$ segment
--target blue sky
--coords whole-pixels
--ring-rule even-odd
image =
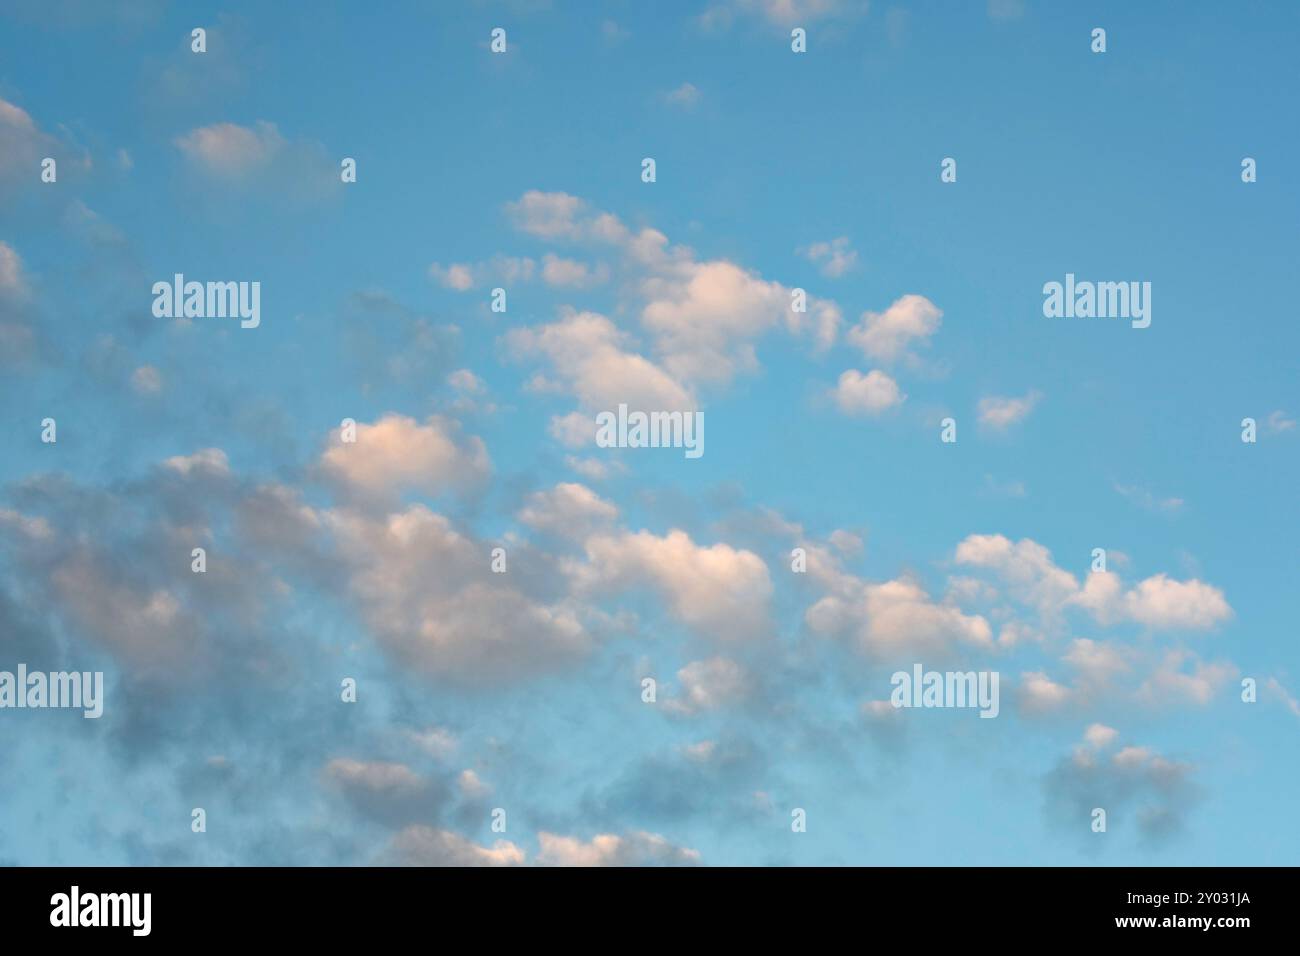
[[[104,670],[105,715],[0,709],[0,860],[22,864],[702,863],[707,864],[1294,864],[1300,668],[1294,640],[1300,334],[1289,320],[1300,204],[1293,180],[1296,11],[1286,4],[855,3],[848,0],[702,0],[690,3],[392,3],[381,14],[346,5],[98,3],[0,3],[0,668]],[[595,446],[593,416],[618,405],[703,413],[706,453]],[[155,317],[151,287],[179,272],[191,280],[260,282],[261,323]],[[889,708],[893,671],[998,671],[1001,713]],[[1092,281],[1150,282],[1152,321],[1044,317],[1043,285],[1070,274]],[[191,548],[206,548],[208,571],[191,572]],[[791,52],[791,28],[807,30],[807,53]]]

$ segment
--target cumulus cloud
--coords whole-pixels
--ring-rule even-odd
[[[939,329],[943,312],[923,295],[907,294],[896,300],[883,312],[864,312],[859,323],[848,332],[848,340],[868,357],[887,362],[893,362],[911,354],[910,350],[915,346],[924,346]]]
[[[1021,397],[1008,397],[990,396],[981,398],[978,404],[978,420],[981,425],[995,429],[1005,429],[1026,419],[1042,397],[1038,391],[1032,391]]]
[[[945,654],[962,645],[989,648],[992,643],[992,632],[988,621],[980,615],[967,615],[955,607],[934,603],[918,583],[902,578],[878,584],[851,579],[847,593],[827,595],[807,610],[804,619],[814,633],[848,637],[863,654],[875,657],[891,657],[901,654]]]
[[[616,409],[620,403],[626,403],[631,409],[646,411],[689,411],[695,408],[694,397],[673,375],[652,361],[629,349],[630,338],[605,317],[596,313],[564,310],[560,321],[537,328],[515,329],[506,336],[507,347],[519,357],[538,355],[547,358],[586,411],[595,412]],[[594,426],[588,434],[594,435]]]
[[[905,399],[896,381],[883,372],[874,369],[865,375],[853,368],[843,372],[834,391],[835,402],[842,412],[851,415],[877,415],[902,403]]]
[[[475,436],[460,436],[449,420],[434,416],[422,424],[406,416],[389,413],[372,424],[356,423],[356,442],[342,442],[341,428],[331,431],[329,446],[319,460],[323,473],[343,488],[368,497],[387,498],[403,490],[417,490],[436,495],[450,488],[465,489],[483,481],[490,471],[490,463],[484,443]]]
[[[582,593],[612,590],[630,590],[648,587],[662,598],[671,614],[704,636],[725,640],[763,636],[769,628],[768,607],[773,589],[766,564],[756,554],[721,542],[710,546],[697,545],[685,531],[675,529],[661,537],[647,531],[593,535],[585,541],[586,562],[570,562],[570,572]]]
[[[971,535],[960,543],[955,554],[956,563],[992,570],[1007,584],[1010,594],[1022,603],[1036,607],[1045,617],[1054,617],[1070,606],[1084,608],[1100,623],[1109,625],[1123,621],[1135,622],[1154,630],[1208,630],[1229,619],[1233,613],[1221,590],[1198,580],[1176,581],[1161,573],[1142,580],[1126,592],[1118,575],[1113,572],[1091,572],[1081,585],[1073,575],[1056,566],[1048,549],[1028,538],[1014,543],[1002,535]]]
[[[613,214],[592,209],[583,199],[563,193],[546,193],[533,190],[506,205],[506,213],[519,230],[539,238],[593,244],[621,251],[629,287],[641,303],[640,324],[651,337],[654,355],[670,376],[687,383],[727,383],[737,374],[757,369],[756,340],[775,328],[783,328],[793,334],[811,333],[817,349],[825,348],[834,342],[841,319],[839,308],[833,302],[808,296],[806,313],[794,311],[792,289],[727,260],[700,260],[688,247],[670,244],[668,237],[654,228],[631,229]]]
[[[561,595],[552,600],[525,590],[525,577],[490,572],[490,544],[476,541],[457,531],[448,519],[418,504],[399,512],[377,517],[346,510],[333,510],[323,516],[349,569],[348,590],[358,603],[367,624],[388,652],[428,677],[466,684],[500,683],[551,670],[585,656],[594,642],[582,622],[582,609]]]

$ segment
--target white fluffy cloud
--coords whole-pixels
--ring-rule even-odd
[[[864,312],[859,323],[848,332],[848,340],[867,356],[881,361],[892,362],[906,355],[913,346],[924,345],[939,329],[943,312],[933,303],[922,295],[908,294],[897,299],[882,313]]]
[[[453,423],[440,417],[432,417],[422,424],[404,415],[388,414],[372,424],[356,423],[356,442],[342,442],[340,428],[331,433],[329,446],[319,461],[323,472],[343,487],[367,496],[388,497],[402,490],[417,490],[434,494],[453,488],[463,488],[482,482],[490,472],[490,463],[484,443],[475,436],[464,437],[457,434]]]
[[[853,415],[877,415],[902,403],[905,398],[895,380],[880,370],[873,370],[865,375],[855,369],[848,369],[841,374],[834,392],[835,402],[843,413]]]
[[[992,645],[992,628],[982,616],[966,614],[954,607],[933,602],[922,587],[914,581],[899,579],[877,584],[852,579],[848,593],[827,595],[809,608],[805,616],[806,623],[815,633],[847,636],[863,653],[873,656],[889,656],[901,653],[945,653],[960,644],[987,648]]]
[[[768,606],[773,588],[766,565],[755,553],[722,543],[706,546],[697,545],[683,530],[673,530],[661,537],[647,531],[596,535],[585,541],[586,563],[570,565],[576,584],[587,594],[602,590],[628,590],[648,586],[664,600],[668,609],[675,617],[705,636],[726,640],[758,636],[768,629]]]
[[[557,375],[575,395],[584,409],[591,412],[614,410],[621,402],[636,410],[689,411],[695,408],[695,399],[677,379],[652,361],[628,349],[628,337],[605,317],[596,313],[565,310],[560,321],[540,327],[513,330],[506,338],[507,346],[518,356],[540,355],[549,359]]]

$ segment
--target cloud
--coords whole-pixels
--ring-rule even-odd
[[[977,535],[970,535],[958,545],[954,557],[958,564],[993,570],[1011,586],[1012,592],[1023,603],[1034,605],[1047,615],[1055,613],[1078,593],[1078,584],[1074,576],[1056,566],[1047,548],[1027,538],[1014,543],[1002,535]]]
[[[687,716],[720,709],[742,702],[750,696],[754,688],[754,680],[742,665],[733,660],[722,657],[715,657],[705,660],[691,662],[676,673],[681,686],[680,693],[665,702],[665,709],[671,713]]]
[[[1296,421],[1286,415],[1281,409],[1272,411],[1266,420],[1266,426],[1269,432],[1276,434],[1285,432],[1294,429],[1296,425]]]
[[[322,772],[324,776],[362,815],[390,826],[399,826],[435,815],[447,798],[446,788],[421,777],[405,764],[379,761],[362,761],[345,758],[336,758],[329,761]]]
[[[1085,733],[1084,743],[1057,764],[1044,780],[1047,815],[1061,828],[1077,833],[1081,839],[1095,836],[1091,830],[1093,808],[1106,810],[1108,830],[1133,825],[1143,843],[1156,843],[1169,839],[1184,828],[1186,815],[1198,796],[1191,780],[1194,766],[1162,756],[1150,748],[1129,745],[1112,751],[1120,735],[1112,729],[1092,724]]]
[[[909,654],[945,654],[962,645],[989,648],[993,644],[990,624],[982,616],[965,614],[956,608],[934,603],[919,584],[903,578],[876,584],[849,578],[847,593],[825,596],[806,611],[805,621],[814,633],[850,638],[861,653],[877,658]]]
[[[566,537],[584,538],[600,528],[610,525],[618,515],[618,509],[581,484],[561,482],[552,489],[531,494],[518,516],[519,520],[535,529]]]
[[[786,28],[853,13],[867,8],[865,3],[856,3],[851,0],[716,0],[700,15],[699,22],[705,29],[728,26],[737,18],[753,18],[772,26]]]
[[[21,260],[13,247],[0,240],[0,296],[12,299],[25,298],[28,292],[27,282],[25,278]]]
[[[1227,662],[1205,663],[1188,650],[1174,649],[1166,652],[1155,670],[1143,683],[1138,691],[1138,697],[1150,703],[1161,706],[1188,704],[1199,706],[1207,705],[1219,691],[1238,675],[1237,667]]]
[[[1132,620],[1153,630],[1208,630],[1229,619],[1233,612],[1220,589],[1195,579],[1176,581],[1162,573],[1146,578],[1125,592],[1119,576],[1112,572],[1091,572],[1081,586],[1073,575],[1056,566],[1048,549],[1028,538],[1014,543],[1002,535],[970,535],[959,544],[954,556],[957,563],[992,570],[1009,586],[1010,594],[1022,603],[1033,606],[1046,618],[1054,618],[1069,607],[1083,608],[1103,625]]]
[[[1036,715],[1050,713],[1064,706],[1071,699],[1071,691],[1066,687],[1053,681],[1044,672],[1030,672],[1022,675],[1019,690],[1020,705],[1027,713]]]
[[[594,269],[580,261],[560,257],[548,253],[543,257],[542,278],[547,285],[554,287],[580,289],[590,288],[608,281],[608,268],[602,265]]]
[[[1147,510],[1170,513],[1179,511],[1184,506],[1184,500],[1176,497],[1161,498],[1144,488],[1116,483],[1113,486],[1116,492]]]
[[[858,324],[848,331],[848,340],[868,357],[887,362],[893,362],[905,357],[911,357],[910,348],[914,346],[924,346],[939,329],[943,312],[924,296],[909,294],[896,299],[883,313],[864,312]]]
[[[93,164],[90,155],[77,147],[41,130],[31,116],[19,106],[0,98],[0,195],[14,189],[41,188],[41,161],[48,157],[56,160],[60,184],[65,182],[67,174],[89,170]]]
[[[489,282],[511,284],[531,281],[537,273],[537,264],[533,259],[526,257],[511,257],[498,255],[485,262],[473,263],[452,263],[445,265],[435,262],[429,266],[428,275],[438,284],[453,291],[464,292],[477,288]]]
[[[159,393],[163,386],[161,374],[157,368],[151,365],[143,365],[134,370],[131,377],[131,386],[138,393],[144,395],[151,395]]]
[[[526,862],[526,853],[509,840],[498,840],[490,847],[481,846],[453,832],[425,825],[413,825],[405,828],[394,837],[383,862],[404,866],[470,867],[475,866],[519,866]]]
[[[176,137],[173,142],[193,170],[200,175],[228,186],[259,189],[264,195],[285,196],[300,200],[321,198],[338,192],[342,188],[339,161],[329,156],[323,144],[306,140],[290,140],[283,136],[275,123],[259,119],[251,126],[222,122],[195,128]]]
[[[533,190],[505,206],[507,215],[519,230],[543,239],[585,243],[614,248],[623,254],[622,269],[629,275],[627,286],[641,303],[640,322],[652,339],[653,352],[668,374],[685,383],[727,383],[737,374],[757,369],[756,340],[779,326],[794,334],[811,333],[817,350],[827,348],[834,340],[842,317],[836,303],[808,296],[806,312],[794,312],[792,289],[724,259],[700,261],[688,247],[670,244],[668,237],[654,228],[631,229],[613,214],[594,210],[579,197],[561,193],[545,193]]]
[[[560,836],[544,831],[538,834],[539,845],[538,864],[549,866],[603,867],[618,866],[687,866],[700,864],[699,851],[674,845],[660,835],[641,831],[635,831],[624,835],[600,834],[585,842],[577,838]]]
[[[820,263],[820,270],[823,275],[832,278],[839,278],[856,268],[858,253],[851,248],[848,237],[839,237],[825,242],[817,242],[799,251],[814,263]]]
[[[665,104],[687,110],[693,109],[700,102],[701,94],[697,87],[686,81],[676,88],[663,94],[662,98]]]
[[[343,442],[341,428],[331,431],[329,446],[320,458],[321,471],[340,487],[365,497],[387,500],[401,490],[417,490],[437,495],[450,488],[464,489],[484,481],[490,472],[490,463],[484,443],[475,436],[459,436],[450,420],[434,416],[422,424],[406,416],[389,413],[372,424],[356,423],[356,442]]]
[[[894,379],[880,370],[873,370],[865,375],[853,368],[841,373],[834,395],[836,404],[844,414],[855,415],[862,414],[877,415],[902,403],[905,399]]]
[[[1231,617],[1232,612],[1221,590],[1198,580],[1176,581],[1161,573],[1142,581],[1124,596],[1124,610],[1128,617],[1153,629],[1174,629],[1203,630],[1211,628]]]
[[[736,640],[763,636],[769,628],[768,606],[773,589],[766,564],[756,554],[721,543],[707,546],[697,545],[686,532],[676,529],[661,537],[646,531],[594,535],[585,541],[586,563],[570,563],[570,572],[582,593],[634,590],[646,586],[661,597],[672,615],[706,637],[722,640]]]
[[[366,624],[388,653],[427,677],[466,685],[501,684],[557,669],[586,655],[594,644],[582,621],[583,609],[561,595],[551,600],[537,593],[541,585],[523,574],[509,572],[512,555],[507,551],[507,574],[491,571],[491,546],[456,531],[448,519],[419,504],[382,517],[346,510],[331,510],[323,516],[348,571],[348,593],[359,607]],[[523,559],[518,551],[512,558],[517,563]]]
[[[549,359],[559,377],[578,399],[583,409],[594,412],[616,409],[620,403],[626,403],[631,409],[646,411],[689,411],[695,409],[695,400],[687,389],[667,371],[649,359],[628,349],[630,338],[605,317],[596,313],[563,310],[561,321],[540,327],[512,330],[506,337],[507,347],[518,357],[540,355]]]
[[[992,396],[981,398],[978,404],[978,420],[981,425],[996,429],[1003,429],[1023,421],[1031,412],[1041,399],[1041,393],[1034,390],[1021,397],[1002,397]]]
[[[254,127],[245,127],[227,122],[196,128],[176,138],[175,144],[189,160],[209,173],[224,178],[238,178],[269,166],[285,147],[286,142],[274,123],[259,120]]]

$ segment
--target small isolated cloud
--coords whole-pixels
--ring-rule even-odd
[[[839,237],[826,242],[816,242],[798,251],[812,262],[819,265],[820,273],[830,278],[838,278],[852,270],[857,265],[858,253],[851,248],[850,241],[847,237]]]
[[[1178,511],[1184,506],[1184,500],[1177,497],[1159,497],[1146,488],[1118,483],[1113,485],[1116,492],[1146,510],[1167,513],[1173,513]]]
[[[881,370],[873,370],[864,375],[856,370],[850,369],[843,372],[834,391],[835,402],[841,411],[850,415],[877,415],[902,403],[906,397],[900,390],[896,381]]]
[[[144,395],[156,394],[162,390],[162,378],[158,369],[151,365],[146,365],[136,368],[131,377],[131,386],[138,393]]]
[[[702,96],[698,88],[689,82],[685,82],[676,88],[662,95],[663,102],[667,105],[688,110],[693,109],[699,102]]]
[[[924,346],[940,327],[943,312],[923,295],[907,294],[898,299],[883,312],[863,312],[859,323],[847,332],[849,341],[869,357],[891,363],[907,355],[912,346]]]
[[[994,429],[1004,429],[1021,422],[1027,418],[1042,397],[1038,391],[1032,391],[1021,397],[1005,397],[991,396],[980,399],[977,410],[979,424]]]
[[[259,121],[251,128],[227,122],[197,128],[175,139],[175,144],[190,161],[207,172],[224,178],[238,178],[269,166],[285,147],[286,142],[274,123]]]
[[[1296,425],[1296,421],[1288,417],[1281,409],[1271,412],[1266,421],[1266,426],[1269,432],[1274,433],[1280,433],[1292,430]]]

